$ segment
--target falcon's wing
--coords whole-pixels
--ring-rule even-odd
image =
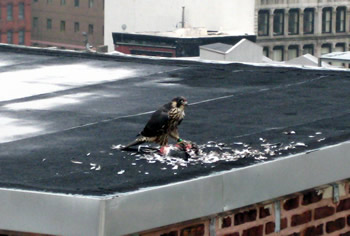
[[[141,133],[141,135],[145,136],[146,137],[153,137],[158,136],[165,133],[167,131],[169,119],[167,110],[165,109],[160,109],[153,113],[150,119],[146,125]]]

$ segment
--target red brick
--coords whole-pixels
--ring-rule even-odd
[[[299,206],[299,197],[296,197],[289,199],[286,201],[285,202],[283,206],[283,208],[287,211],[298,208]]]
[[[316,226],[318,227],[314,226],[309,227],[303,231],[302,235],[305,236],[318,236],[323,235],[323,224],[322,224],[318,226]]]
[[[350,231],[347,232],[342,234],[339,235],[342,236],[350,236]]]
[[[335,212],[335,208],[333,207],[326,206],[324,207],[316,208],[315,211],[315,217],[314,215],[315,220],[325,218],[334,214]]]
[[[327,233],[331,233],[335,231],[343,229],[345,226],[345,218],[340,218],[334,221],[331,221],[326,224],[326,231]]]
[[[267,217],[271,215],[270,210],[269,208],[260,207],[259,212],[259,218],[261,219]]]
[[[269,234],[273,233],[275,230],[275,223],[273,222],[268,222],[267,224],[266,222],[265,229],[265,233],[266,235]]]
[[[263,236],[263,225],[258,226],[254,227],[253,227],[249,229],[243,231],[243,232],[242,236]]]
[[[162,234],[159,236],[178,236],[178,232],[176,231],[171,231],[171,232]]]
[[[282,230],[288,227],[288,222],[287,218],[283,218],[282,220],[281,218],[281,230]]]
[[[235,233],[226,234],[223,236],[239,236],[239,233],[237,232]]]
[[[321,201],[322,199],[323,194],[316,191],[311,191],[309,192],[304,194],[303,196],[302,205],[307,205]]]
[[[231,226],[232,225],[232,221],[231,217],[227,216],[229,217],[226,217],[222,219],[222,223],[221,228],[226,228]]]
[[[256,220],[257,216],[257,210],[255,209],[247,211],[243,212],[242,212],[235,214],[234,219],[234,224],[237,225],[243,224],[247,222],[251,222]]]
[[[181,230],[181,234],[179,235],[184,236],[203,236],[205,232],[205,229],[204,224],[199,224],[201,225],[196,225],[185,228]]]
[[[348,210],[350,209],[350,198],[342,200],[341,200],[338,206],[337,207],[337,212]]]
[[[274,232],[275,230],[275,222],[268,222],[267,224],[266,222],[265,229],[265,234],[270,234]],[[284,229],[288,227],[287,222],[288,224],[287,218],[283,218],[282,220],[281,218],[280,225],[282,231]]]
[[[299,215],[296,215],[292,216],[291,226],[295,226],[299,225],[304,224],[311,221],[312,216],[311,211],[306,211],[308,212],[305,212]]]

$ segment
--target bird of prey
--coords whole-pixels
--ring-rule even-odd
[[[153,142],[159,144],[162,148],[168,144],[168,138],[170,137],[174,139],[178,142],[184,141],[180,138],[178,130],[178,125],[180,125],[185,115],[184,109],[187,104],[187,99],[181,96],[173,99],[170,103],[165,104],[152,114],[150,119],[143,129],[139,134],[135,141],[127,145],[122,149],[124,149],[147,142]]]

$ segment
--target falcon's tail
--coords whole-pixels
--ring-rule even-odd
[[[145,140],[144,140],[137,138],[139,139],[137,139],[134,141],[126,145],[125,147],[121,148],[121,150],[124,150],[130,148],[130,147],[138,145],[143,143],[147,141]]]

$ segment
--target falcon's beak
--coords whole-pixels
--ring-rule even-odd
[[[184,100],[183,105],[185,106],[189,105],[188,104],[187,100]]]

